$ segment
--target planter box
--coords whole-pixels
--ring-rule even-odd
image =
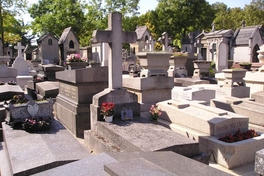
[[[88,64],[87,62],[69,62],[71,63],[67,63],[68,69],[71,70],[83,68],[87,68],[85,67],[89,65]]]
[[[232,143],[228,143],[218,140],[218,138],[212,137],[208,137],[200,136],[199,141],[199,143],[200,151],[208,154],[211,155],[211,160],[217,162],[218,164],[223,166],[229,169],[249,163],[254,161],[255,159],[255,153],[260,150],[264,148],[264,134],[261,134],[260,136],[245,140],[237,142]]]
[[[10,124],[14,125],[14,124],[23,122],[26,118],[34,117],[38,118],[39,117],[48,117],[53,118],[53,103],[52,99],[47,100],[49,101],[39,101],[41,102],[29,101],[28,103],[22,104],[17,104],[13,105],[13,104],[4,105],[6,110],[6,117],[5,121]],[[32,115],[32,110],[35,113],[33,114]]]

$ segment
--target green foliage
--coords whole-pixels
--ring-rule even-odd
[[[117,11],[121,13],[125,16],[134,16],[140,13],[138,13],[139,5],[138,7],[139,0],[105,0],[105,12],[108,14],[112,12]]]
[[[159,3],[156,9],[157,18],[155,19],[157,23],[156,28],[156,33],[161,34],[165,31],[174,39],[180,39],[188,33],[194,31],[206,29],[211,26],[211,24],[214,18],[215,12],[208,2],[204,0],[159,0]]]
[[[46,32],[51,32],[56,35],[59,36],[61,35],[62,31],[66,28],[71,26],[76,34],[80,37],[81,35],[83,25],[85,21],[84,13],[83,8],[84,10],[84,5],[82,4],[77,0],[43,0],[38,3],[39,4],[34,4],[29,8],[29,12],[32,18],[34,18],[34,22],[33,20],[32,25],[33,34],[42,34]]]

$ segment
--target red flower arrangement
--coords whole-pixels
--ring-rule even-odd
[[[112,116],[114,113],[114,108],[115,104],[112,102],[103,102],[100,110],[100,114],[101,114],[105,116]]]
[[[229,143],[237,142],[240,141],[248,139],[259,136],[260,135],[256,133],[255,130],[252,129],[245,132],[241,132],[239,128],[235,133],[236,134],[230,135],[232,134],[227,134],[223,137],[220,137],[219,140]]]
[[[162,114],[161,110],[162,109],[157,106],[151,105],[150,110],[149,111],[151,115],[151,119],[153,120],[157,120],[160,116]]]

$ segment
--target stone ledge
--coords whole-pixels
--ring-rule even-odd
[[[12,169],[13,175],[30,175],[62,165],[84,158],[90,155],[87,149],[78,142],[58,121],[54,120],[50,130],[37,133],[29,133],[23,130],[14,130],[8,125],[2,122],[4,140]]]

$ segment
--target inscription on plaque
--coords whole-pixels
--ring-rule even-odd
[[[61,94],[67,97],[76,101],[77,101],[77,88],[73,86],[61,83],[60,84],[59,88],[60,94]]]

